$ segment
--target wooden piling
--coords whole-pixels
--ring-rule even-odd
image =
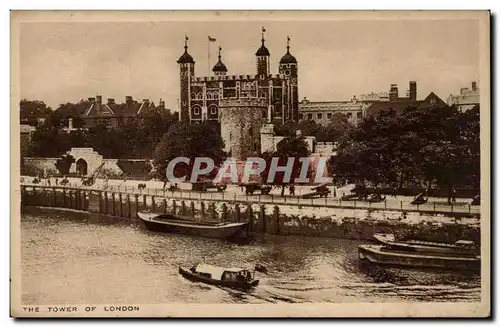
[[[241,222],[241,215],[240,208],[238,203],[236,203],[235,206],[235,221],[237,222]]]
[[[202,202],[200,204],[200,217],[201,221],[204,221],[205,219],[205,204],[206,203]]]
[[[172,212],[170,212],[174,215],[176,214],[177,206],[176,201],[174,198],[172,205]]]
[[[155,195],[151,196],[152,208],[153,213],[155,210],[155,206],[156,208],[155,203],[155,196],[153,196]]]
[[[265,206],[263,205],[260,206],[259,219],[261,223],[261,231],[265,233],[266,233],[267,228],[266,227],[267,225],[266,221]]]
[[[163,200],[163,209],[165,216],[167,213],[167,209],[168,209],[167,205],[167,201],[165,197]]]
[[[139,199],[138,201],[139,196],[138,194],[134,194],[135,200],[135,215],[133,215],[137,218],[139,218],[138,215],[139,210],[140,212],[139,207]]]
[[[67,201],[66,190],[67,189],[63,188],[63,207],[65,208],[67,205]]]
[[[130,194],[127,194],[127,207],[128,213],[127,217],[130,218],[132,217],[131,203]]]
[[[108,208],[108,194],[105,190],[104,195],[104,205],[105,203],[104,210],[105,208],[104,213],[107,214],[109,213]]]
[[[223,203],[222,206],[221,220],[223,221],[227,221],[228,219],[228,209],[226,203]]]
[[[185,216],[186,214],[186,207],[185,202],[183,199],[181,202],[181,215]]]
[[[120,217],[123,217],[123,198],[122,193],[119,193],[119,202],[120,204],[119,209],[119,213]]]

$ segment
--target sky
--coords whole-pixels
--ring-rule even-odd
[[[218,46],[222,47],[222,59],[228,69],[228,74],[255,74],[255,52],[260,47],[261,27],[266,29],[266,44],[271,54],[271,73],[277,74],[279,60],[286,52],[286,37],[291,37],[290,52],[297,58],[299,73],[299,98],[307,97],[310,101],[349,100],[355,95],[373,92],[387,92],[391,84],[399,84],[399,95],[405,95],[410,80],[417,81],[418,99],[424,98],[433,91],[445,101],[450,94],[457,94],[462,87],[470,87],[471,81],[479,81],[479,24],[477,20],[448,19],[444,20],[405,20],[285,21],[222,21],[202,22],[198,21],[104,22],[36,22],[22,23],[20,30],[20,86],[21,98],[44,101],[54,109],[60,104],[102,95],[103,99],[114,98],[116,102],[123,102],[128,94],[137,100],[150,99],[156,103],[161,97],[169,108],[176,110],[179,93],[179,68],[176,61],[183,52],[184,36],[189,36],[189,52],[196,62],[195,75],[208,76],[208,36],[216,38],[216,42],[210,44],[210,67],[216,63]]]

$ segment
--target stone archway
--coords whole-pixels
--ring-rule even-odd
[[[78,176],[86,176],[87,174],[88,169],[88,165],[86,161],[83,159],[81,158],[76,161],[76,172]]]

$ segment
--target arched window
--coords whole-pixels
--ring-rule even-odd
[[[210,114],[215,115],[217,114],[218,110],[217,106],[213,104],[209,106],[209,110]]]
[[[200,114],[201,110],[200,106],[194,106],[193,109],[193,113],[194,115],[198,115]]]

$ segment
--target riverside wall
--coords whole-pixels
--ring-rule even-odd
[[[414,232],[438,241],[455,241],[459,239],[469,239],[480,243],[480,230],[478,215],[464,216],[453,216],[424,214],[415,212],[404,212],[364,209],[342,209],[298,206],[296,205],[243,203],[229,200],[223,201],[197,200],[193,199],[185,200],[155,195],[60,187],[29,187],[21,186],[21,206],[35,206],[72,209],[80,211],[133,219],[138,219],[137,212],[147,210],[162,213],[189,216],[196,220],[250,221],[253,233],[259,233],[285,235],[299,235],[338,238],[371,240],[373,234],[386,232],[391,233]]]

